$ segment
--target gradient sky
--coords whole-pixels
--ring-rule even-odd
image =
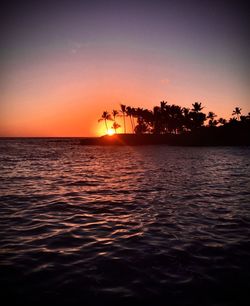
[[[213,111],[219,116],[229,118],[235,106],[241,107],[244,113],[250,112],[249,71],[249,9],[241,2],[219,1],[156,1],[62,1],[18,1],[4,4],[1,9],[0,92],[0,136],[89,136],[98,135],[103,132],[102,124],[97,122],[103,110],[119,109],[119,104],[151,108],[162,100],[188,107],[197,100],[206,105],[204,112]]]

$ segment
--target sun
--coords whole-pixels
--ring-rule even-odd
[[[107,134],[110,136],[114,135],[115,132],[114,129],[108,129]]]

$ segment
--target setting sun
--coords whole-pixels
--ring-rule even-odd
[[[107,134],[110,136],[114,135],[115,132],[114,129],[108,129]]]

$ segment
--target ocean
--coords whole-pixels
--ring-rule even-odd
[[[112,146],[104,147],[79,145],[79,139],[16,139],[0,139],[0,279],[1,297],[6,299],[5,305],[111,305],[221,305],[249,305],[250,275],[250,147],[222,147]]]

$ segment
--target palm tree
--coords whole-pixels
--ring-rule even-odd
[[[207,116],[207,119],[211,119],[209,121],[209,125],[210,127],[215,126],[219,123],[215,120],[214,121],[215,116],[216,118],[217,116],[214,112],[210,111]]]
[[[164,124],[164,133],[166,133],[170,132],[169,125],[170,121],[171,105],[167,105],[167,102],[166,102],[163,109],[161,110],[163,110],[162,114],[164,123],[163,126]],[[162,107],[162,102],[161,105]]]
[[[160,114],[158,114],[160,118],[157,119],[160,121],[160,131],[161,133],[165,133],[167,132],[169,117],[169,113],[170,105],[167,105],[167,101],[164,101],[164,100],[160,102],[159,113]]]
[[[134,128],[132,118],[133,112],[131,107],[129,106],[126,107],[126,112],[127,116],[129,116],[131,124],[131,128],[134,133]]]
[[[126,105],[120,104],[121,110],[123,117],[124,132],[126,135],[126,122],[125,118],[126,112]]]
[[[161,112],[164,112],[166,107],[167,103],[166,101],[161,101],[160,104]]]
[[[169,128],[170,132],[175,132],[173,133],[177,134],[177,130],[182,130],[182,117],[183,119],[182,112],[182,108],[179,106],[174,104],[170,106],[169,111]]]
[[[208,119],[214,120],[215,116],[216,118],[217,116],[214,112],[210,111],[207,116],[207,120]]]
[[[132,119],[134,130],[135,128],[135,121],[134,120],[136,116],[136,110],[133,106],[131,109]]]
[[[184,130],[186,131],[191,129],[190,116],[190,110],[189,108],[185,108],[185,106],[182,110],[183,116],[182,120],[183,122]]]
[[[105,122],[105,126],[108,134],[108,128],[107,121],[110,120],[112,121],[113,120],[110,114],[106,111],[104,111],[101,117],[98,121],[98,122],[103,121]]]
[[[121,126],[116,122],[116,117],[119,116],[119,112],[117,110],[113,110],[112,113],[114,122],[111,128],[115,130],[115,133],[117,133],[117,129]]]
[[[237,120],[239,120],[239,116],[241,115],[241,110],[243,110],[239,107],[235,107],[235,109],[233,111],[232,115],[235,116],[236,115],[237,116]]]
[[[153,109],[153,133],[158,134],[160,134],[162,129],[161,114],[162,116],[161,112],[161,108],[159,106],[155,106]]]
[[[119,113],[117,110],[113,110],[112,113],[114,121],[116,121],[116,117],[120,114]]]
[[[227,120],[223,118],[219,118],[218,123],[222,124],[220,125],[225,125],[227,121],[225,121]]]
[[[117,133],[117,129],[121,126],[116,122],[114,122],[111,128],[115,130],[115,133]]]
[[[190,119],[190,123],[192,127],[192,129],[201,128],[201,125],[202,127],[206,118],[206,115],[200,111],[204,108],[203,106],[202,108],[201,103],[197,102],[194,102],[196,103],[192,104],[193,108],[192,108],[190,113],[189,114]]]
[[[207,116],[207,119],[209,119],[213,120],[216,116],[214,112],[210,111]]]
[[[149,130],[149,129],[148,125],[147,125],[142,117],[138,117],[137,123],[138,123],[136,127],[135,128],[135,133],[138,134],[143,134],[148,132]]]
[[[191,110],[197,113],[201,111],[204,107],[201,107],[201,103],[197,102],[196,101],[193,105],[192,103],[193,109]]]

